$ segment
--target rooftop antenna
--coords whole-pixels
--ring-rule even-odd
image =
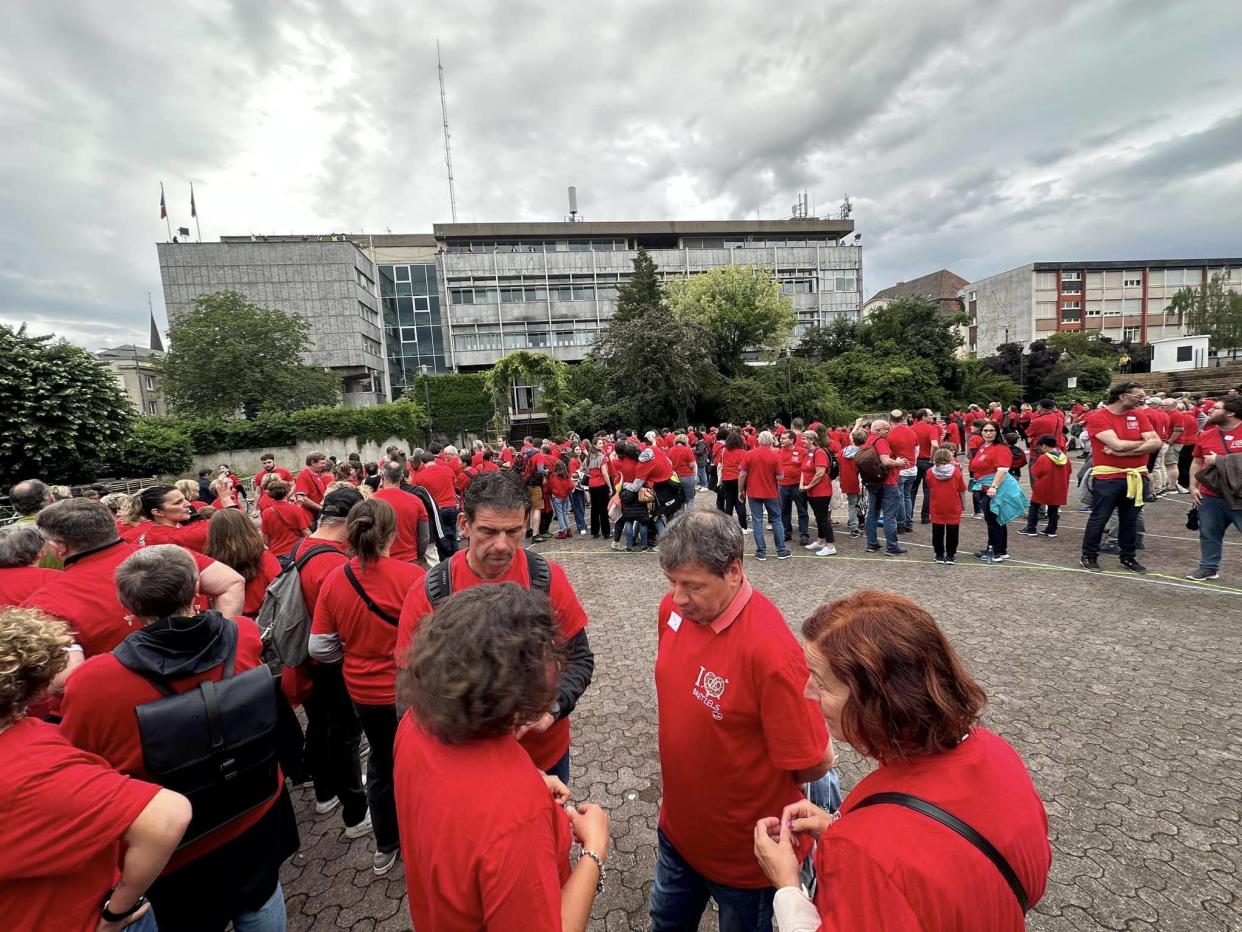
[[[578,222],[578,216],[576,186],[568,186],[569,215],[568,218],[569,222]]]
[[[445,148],[445,158],[447,171],[451,210],[452,222],[456,224],[457,220],[454,179],[451,157],[450,134],[447,110],[444,76],[444,70],[441,59],[439,42],[437,38],[437,60],[442,112],[443,129]]]
[[[852,204],[848,195],[848,193],[846,193],[841,204],[839,219],[844,220],[850,217],[852,210]]]

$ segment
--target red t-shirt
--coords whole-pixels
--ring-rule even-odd
[[[1121,468],[1146,467],[1149,454],[1117,455],[1106,452],[1103,443],[1098,440],[1098,433],[1112,429],[1119,440],[1141,440],[1143,433],[1155,431],[1148,412],[1141,409],[1133,409],[1120,414],[1115,414],[1106,408],[1100,408],[1087,415],[1086,428],[1090,436],[1094,466],[1106,465]],[[1097,481],[1125,481],[1123,473],[1111,476],[1099,475],[1093,477]]]
[[[893,424],[886,439],[893,450],[893,457],[904,457],[911,465],[915,464],[918,445],[918,436],[913,428],[905,424]]]
[[[874,446],[878,454],[884,456],[895,457],[892,448],[887,440],[874,433],[869,437],[863,447]],[[887,469],[884,485],[898,485],[900,467],[892,467]]]
[[[1030,501],[1037,504],[1063,506],[1068,501],[1068,490],[1072,469],[1068,459],[1059,466],[1046,454],[1036,456],[1030,467],[1031,491]]]
[[[1059,416],[1057,411],[1042,413],[1032,419],[1027,428],[1027,438],[1032,449],[1042,436],[1051,435],[1056,439],[1057,448],[1061,450],[1065,449],[1066,442],[1064,434],[1061,428],[1063,424],[1063,417]]]
[[[284,481],[292,483],[293,479],[292,475],[289,470],[282,467],[277,466],[270,470],[266,470],[262,469],[255,474],[253,482],[255,490],[261,490],[265,481],[270,476],[275,476]]]
[[[90,658],[67,678],[61,709],[61,732],[70,743],[86,752],[97,754],[120,772],[142,779],[150,779],[145,768],[136,707],[162,698],[163,694],[146,679],[122,665],[112,653]],[[237,838],[261,819],[275,801],[283,782],[283,778],[273,786],[273,795],[265,804],[175,852],[162,873],[168,874]],[[235,672],[240,673],[258,666],[262,647],[257,626],[247,617],[234,618],[238,628]],[[223,663],[200,673],[172,681],[174,691],[182,693],[195,689],[201,681],[220,681]]]
[[[198,520],[186,525],[170,525],[150,524],[138,538],[136,542],[141,546],[149,546],[165,544],[174,544],[192,551],[202,552],[206,547],[209,525],[209,520]]]
[[[534,929],[560,929],[561,889],[571,873],[568,858],[572,836],[566,812],[553,801],[538,769],[511,735],[461,744],[447,744],[422,731],[410,713],[403,718],[397,730],[394,751],[395,795],[412,925],[441,932],[523,932]],[[471,818],[461,818],[461,801],[469,800]]]
[[[23,567],[0,568],[0,607],[15,606],[19,605],[28,597],[43,586],[59,576],[61,571],[37,566],[27,566]]]
[[[422,469],[412,475],[411,480],[412,485],[425,487],[431,495],[438,508],[455,508],[457,503],[454,484],[454,474],[451,468],[440,461],[424,464]]]
[[[1154,429],[1163,442],[1167,442],[1171,434],[1171,417],[1161,408],[1145,408]]]
[[[745,468],[747,474],[746,483],[746,495],[753,499],[775,499],[779,495],[777,474],[781,472],[781,464],[779,456],[770,446],[756,446],[747,453]]]
[[[838,483],[843,494],[861,494],[861,485],[857,470],[852,458],[846,457],[843,453],[837,456],[839,471]]]
[[[140,625],[130,620],[130,612],[121,605],[117,597],[114,576],[117,567],[140,548],[133,544],[118,542],[88,553],[67,558],[65,570],[25,600],[22,606],[39,609],[69,623],[86,658],[110,651]],[[199,553],[189,551],[200,573],[215,561]]]
[[[93,932],[98,926],[102,904],[119,879],[120,840],[161,788],[119,773],[99,757],[73,747],[57,727],[25,717],[0,733],[0,797],[4,802],[4,819],[0,821],[0,896],[6,929],[32,932],[53,928],[59,932]]]
[[[669,841],[697,872],[715,882],[752,890],[770,885],[753,855],[754,822],[803,797],[792,772],[819,764],[827,744],[826,726],[818,706],[803,696],[809,674],[802,651],[781,614],[767,598],[744,582],[733,602],[718,620],[705,626],[683,618],[674,610],[672,596],[666,593],[658,612],[658,646],[655,675],[658,703],[658,731],[663,790],[659,824]]]
[[[940,433],[936,425],[928,420],[916,421],[912,428],[915,434],[918,446],[917,458],[930,461],[935,447],[939,443]]]
[[[675,472],[681,478],[689,478],[696,475],[696,463],[694,454],[690,447],[684,444],[678,444],[669,449],[668,456]]]
[[[1196,411],[1190,411],[1176,412],[1183,429],[1178,442],[1183,445],[1188,445],[1193,446],[1198,440],[1199,432],[1198,421]]]
[[[1013,463],[1012,453],[1008,446],[1003,443],[995,442],[981,447],[971,459],[969,465],[971,477],[980,477],[994,474],[999,471],[1008,470]]]
[[[347,562],[348,543],[307,537],[289,556],[294,557],[305,554],[313,547],[327,546],[335,549],[337,553],[321,551],[309,559],[300,570],[299,577],[305,604],[309,612],[313,615],[323,584],[336,568]]]
[[[947,479],[940,479],[929,469],[926,474],[930,499],[929,513],[932,523],[941,525],[959,524],[963,508],[961,496],[968,489],[960,468],[955,465],[952,476]]]
[[[643,478],[649,486],[668,481],[673,475],[673,465],[664,450],[653,444],[650,448],[650,458],[645,460],[640,453],[637,476]]]
[[[375,492],[370,498],[386,502],[395,510],[397,521],[397,533],[390,550],[390,557],[406,562],[415,562],[418,558],[418,549],[419,523],[428,523],[429,519],[425,506],[419,497],[398,487],[385,487]]]
[[[320,475],[315,473],[311,468],[307,467],[298,472],[295,480],[293,493],[295,497],[301,495],[317,504],[322,504],[327,481]]]
[[[779,485],[783,487],[789,486],[798,487],[802,475],[804,460],[808,460],[803,451],[795,447],[789,448],[782,445],[777,452],[782,475]]]
[[[961,429],[956,421],[950,421],[946,427],[946,432],[945,436],[948,441],[956,446],[961,447]]]
[[[842,807],[843,817],[822,835],[816,848],[817,906],[822,921],[821,932],[879,932],[896,929],[952,929],[961,932],[1019,932],[1026,927],[1017,899],[994,865],[963,838],[923,815],[895,805],[878,805],[852,811],[867,796],[881,792],[903,792],[928,800],[966,822],[998,848],[1017,874],[1033,907],[1044,895],[1051,859],[1046,813],[1023,762],[1007,741],[982,728],[975,728],[959,746],[945,753],[889,762],[862,779],[847,797]]]
[[[243,616],[254,617],[261,607],[267,588],[280,572],[282,568],[277,558],[269,552],[265,551],[261,556],[259,570],[254,577],[246,582],[244,594]]]
[[[722,446],[719,457],[719,461],[721,468],[721,481],[737,480],[740,472],[747,461],[747,453],[745,449],[730,449]]]
[[[1222,428],[1215,425],[1207,425],[1200,434],[1192,455],[1200,459],[1208,453],[1225,454],[1233,454],[1242,452],[1242,426],[1236,427],[1232,429]],[[1200,483],[1199,488],[1202,493],[1214,497],[1220,497],[1218,492]]]
[[[830,474],[830,463],[828,451],[818,447],[802,456],[801,467],[801,479],[809,484],[820,467],[825,471],[819,481],[807,488],[806,493],[808,498],[819,498],[832,497],[832,480]]]
[[[593,466],[589,469],[589,478],[588,482],[590,488],[598,487],[606,485],[603,472],[603,465],[604,461],[601,457],[598,461],[599,465]]]
[[[362,600],[345,574],[344,566],[339,566],[329,575],[320,590],[313,617],[311,636],[337,634],[344,650],[343,673],[348,693],[354,702],[364,705],[389,705],[394,703],[396,670],[394,655],[398,627],[373,612]],[[388,557],[383,557],[364,568],[356,557],[349,564],[363,589],[375,604],[394,618],[399,618],[407,595],[415,586],[421,590],[425,573],[420,567]]]
[[[262,511],[261,529],[267,540],[268,551],[278,557],[287,555],[297,541],[304,536],[301,532],[309,528],[312,520],[307,510],[285,500],[273,501]]]
[[[569,477],[560,477],[553,475],[548,478],[547,483],[548,488],[551,494],[554,498],[563,499],[569,498],[572,493],[574,486],[574,481]]]
[[[564,639],[569,641],[588,625],[587,615],[564,571],[557,563],[550,561],[551,581],[548,595]],[[555,765],[570,748],[570,728],[569,717],[558,719],[546,732],[527,731],[520,743],[538,768],[545,771]],[[463,550],[453,555],[450,566],[452,592],[459,592],[472,586],[510,582],[529,589],[530,579],[526,558],[517,553],[508,571],[499,579],[485,580],[474,573],[467,562],[467,552]],[[403,667],[417,624],[432,611],[422,584],[412,587],[401,610],[395,652],[397,665]]]

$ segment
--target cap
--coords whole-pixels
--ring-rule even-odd
[[[329,493],[324,497],[322,505],[321,516],[328,518],[346,518],[353,506],[363,501],[363,496],[355,489],[339,489]]]

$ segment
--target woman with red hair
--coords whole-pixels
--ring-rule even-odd
[[[819,703],[831,733],[880,765],[847,796],[839,816],[831,816],[803,799],[755,825],[755,854],[776,888],[775,910],[781,932],[893,930],[992,932],[1024,929],[1024,915],[1043,895],[1051,862],[1046,813],[1022,760],[1006,741],[978,723],[987,696],[960,661],[930,614],[908,599],[876,591],[861,591],[817,609],[802,625],[810,676],[806,695]],[[817,886],[813,905],[800,890],[796,835],[814,837]]]

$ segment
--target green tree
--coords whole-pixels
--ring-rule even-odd
[[[822,369],[847,406],[862,413],[881,413],[896,407],[907,409],[926,406],[935,409],[944,408],[951,397],[933,363],[921,357],[877,353],[860,347],[823,364]]]
[[[961,360],[961,383],[955,400],[960,405],[967,405],[973,403],[987,403],[994,400],[1006,405],[1016,402],[1022,397],[1022,390],[1014,380],[986,366],[982,360],[974,359]]]
[[[902,298],[876,310],[858,327],[858,344],[880,354],[918,358],[930,363],[946,388],[955,389],[960,379],[957,351],[963,344],[959,328],[966,320],[965,315],[945,316],[935,303],[925,298]]]
[[[1073,357],[1100,359],[1111,365],[1120,357],[1123,348],[1109,338],[1097,334],[1080,331],[1062,331],[1051,335],[1045,340],[1046,346],[1058,353],[1069,352]]]
[[[818,362],[823,362],[854,349],[858,342],[858,325],[853,321],[843,316],[837,316],[826,326],[816,325],[808,328],[796,348],[796,354]]]
[[[1,487],[34,476],[49,482],[76,482],[93,478],[100,466],[114,460],[130,431],[135,409],[114,376],[86,350],[48,335],[31,337],[23,324],[18,330],[0,324],[0,460],[3,464]]]
[[[784,346],[796,321],[791,302],[781,293],[779,284],[768,269],[745,266],[721,266],[697,275],[671,282],[665,287],[665,298],[672,312],[683,321],[701,323],[710,335],[710,356],[715,369],[725,377],[743,376],[746,372],[744,354],[748,351],[770,352]]]
[[[1192,287],[1184,288],[1176,292],[1170,303],[1170,309],[1176,313],[1179,324],[1188,335],[1208,335],[1211,347],[1219,351],[1235,351],[1242,346],[1242,295],[1229,290],[1221,274],[1215,274],[1207,284],[1196,288]]]
[[[117,476],[128,477],[139,477],[182,474],[189,470],[192,462],[193,450],[189,435],[168,418],[138,417],[108,472]]]
[[[340,386],[338,377],[324,369],[303,364],[302,354],[312,348],[309,323],[300,316],[257,306],[236,292],[227,291],[197,296],[194,309],[172,321],[169,331],[170,349],[164,361],[165,393],[175,414],[230,417],[239,414],[252,420],[262,412],[286,412],[338,402]]]
[[[818,420],[831,424],[846,424],[857,415],[841,398],[824,368],[805,359],[783,356],[772,365],[752,368],[747,376],[724,382],[715,400],[718,418],[738,422],[748,420],[758,423],[768,423],[780,416],[787,425],[792,417],[801,416],[808,422]]]
[[[617,303],[612,320],[622,322],[643,318],[649,314],[664,309],[664,302],[657,267],[645,249],[640,245],[632,262],[634,271],[632,277],[620,285],[617,291]]]

